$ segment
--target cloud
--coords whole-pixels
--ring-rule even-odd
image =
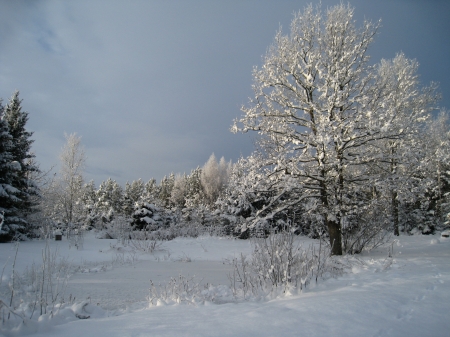
[[[252,151],[254,135],[233,135],[228,131],[233,119],[241,115],[240,108],[251,97],[252,68],[260,63],[280,24],[287,29],[294,11],[302,9],[307,2],[289,1],[278,2],[242,1],[213,2],[209,1],[134,1],[130,2],[94,1],[42,1],[0,1],[0,97],[8,98],[15,89],[20,89],[24,107],[30,114],[29,129],[35,132],[33,148],[42,167],[49,167],[58,162],[58,154],[64,143],[64,133],[77,132],[86,148],[88,169],[87,176],[98,184],[110,176],[122,184],[127,180],[155,178],[159,180],[171,172],[186,172],[205,163],[213,151],[219,157],[236,160],[241,154],[247,155]],[[409,49],[408,57],[417,58],[431,79],[440,80],[445,91],[450,92],[448,61],[440,53],[448,49],[447,22],[437,14],[446,9],[420,1],[409,7],[402,1],[382,1],[372,4],[362,1],[355,1],[359,22],[368,14],[373,21],[383,16],[383,28],[371,54],[376,62],[381,57],[393,57],[401,48]],[[407,32],[424,31],[415,40]],[[323,1],[325,7],[336,2]],[[426,14],[420,22],[420,10]]]

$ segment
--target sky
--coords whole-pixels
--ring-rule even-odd
[[[234,119],[242,115],[240,108],[247,104],[252,94],[252,68],[259,65],[280,26],[287,33],[294,14],[312,1],[214,0],[157,1],[81,0],[74,1],[52,0],[0,0],[0,96],[6,102],[15,90],[19,90],[23,109],[29,113],[28,130],[34,132],[32,149],[42,170],[57,172],[60,152],[65,143],[65,134],[78,133],[86,150],[85,180],[94,180],[97,186],[109,177],[123,185],[139,178],[146,182],[153,177],[158,181],[171,173],[187,173],[206,162],[211,154],[235,162],[241,155],[248,156],[254,148],[256,134],[232,134],[229,130]],[[443,98],[439,106],[450,108],[450,0],[354,0],[349,2],[354,7],[357,24],[362,24],[363,20],[382,21],[382,26],[369,52],[372,62],[393,58],[399,52],[418,61],[421,83],[425,85],[438,81]],[[339,1],[322,0],[323,7],[335,6]]]

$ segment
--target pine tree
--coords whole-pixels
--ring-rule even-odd
[[[122,214],[123,210],[123,205],[124,195],[122,187],[114,180],[110,178],[100,184],[99,188],[96,193],[96,204],[97,208],[102,214],[103,220],[109,221],[113,219],[114,215]]]
[[[191,207],[197,207],[201,202],[202,196],[201,173],[202,171],[200,167],[196,167],[187,178],[186,187],[186,206]]]
[[[170,199],[175,180],[175,176],[172,172],[169,177],[165,176],[163,178],[160,185],[159,198],[161,202],[164,207],[169,207],[170,203]]]
[[[155,201],[159,195],[160,191],[160,187],[157,184],[155,179],[153,178],[152,178],[145,184],[143,194],[141,197],[141,200],[148,203],[155,203]]]
[[[141,179],[132,182],[131,184],[127,182],[125,188],[123,204],[123,211],[126,215],[131,216],[133,213],[135,203],[139,201],[142,197],[144,195],[145,187],[145,186]]]

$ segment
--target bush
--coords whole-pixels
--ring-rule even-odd
[[[305,249],[297,241],[293,230],[287,228],[278,234],[272,234],[265,238],[253,238],[253,254],[249,257],[242,254],[232,260],[233,271],[230,275],[231,287],[236,298],[258,297],[277,292],[287,293],[296,289],[301,291],[313,281],[317,282],[323,278],[334,277],[343,273],[344,266],[336,258],[330,257],[330,248],[319,240],[319,246],[312,245]]]

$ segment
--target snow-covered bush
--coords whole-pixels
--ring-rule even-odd
[[[119,240],[124,245],[130,238],[130,233],[132,229],[131,226],[131,218],[124,216],[116,216],[112,221],[105,224],[104,229],[100,232],[102,233],[96,236],[100,238],[111,239],[115,239]]]
[[[12,267],[12,273],[8,283],[3,285],[4,274],[0,278],[0,314],[3,320],[3,325],[8,328],[16,327],[17,326],[46,315],[52,317],[57,314],[71,299],[65,298],[65,289],[66,289],[71,267],[69,262],[65,259],[60,257],[57,250],[51,251],[48,241],[42,252],[42,263],[40,266],[33,264],[29,267],[21,274],[16,271],[15,266],[16,259],[19,248],[19,244],[17,244],[15,256]]]
[[[154,306],[166,304],[179,304],[183,303],[188,304],[194,304],[203,301],[201,294],[201,287],[198,283],[194,281],[194,278],[190,278],[180,275],[176,278],[171,278],[167,284],[155,286],[152,281],[151,282],[148,297],[148,301],[151,306]]]
[[[391,223],[389,217],[383,215],[383,209],[374,204],[373,207],[367,207],[363,208],[354,214],[349,215],[344,219],[342,229],[342,243],[344,252],[351,254],[358,254],[365,250],[370,250],[385,244],[390,240],[392,232],[391,230]]]
[[[343,271],[343,265],[337,260],[330,256],[330,248],[323,242],[319,240],[319,247],[312,245],[305,249],[297,242],[296,236],[291,229],[287,228],[278,234],[273,234],[266,238],[258,238],[252,239],[253,249],[251,256],[240,255],[232,260],[233,271],[229,276],[233,293],[236,298],[244,298],[265,296],[272,293],[285,293],[303,289],[313,281],[317,283],[319,279],[339,276]]]

